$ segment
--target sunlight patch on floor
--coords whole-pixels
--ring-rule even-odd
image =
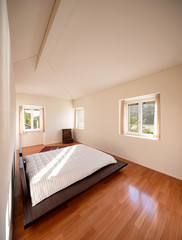
[[[132,202],[136,205],[138,206],[136,207],[140,207],[140,206],[146,210],[144,211],[146,211],[153,216],[155,215],[156,211],[156,206],[155,201],[152,197],[145,193],[140,191],[136,188],[133,186],[129,185],[129,197]]]

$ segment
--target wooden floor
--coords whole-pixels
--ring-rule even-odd
[[[68,203],[52,214],[46,217],[26,230],[23,229],[23,209],[21,192],[18,169],[18,162],[16,172],[14,215],[14,224],[13,239],[16,240],[30,239],[35,240],[86,240],[112,240],[116,239],[121,240],[140,240],[144,239],[149,240],[156,240],[160,239],[169,240],[182,240],[182,181],[176,179],[128,161],[128,166],[122,170],[98,184],[94,187]],[[39,152],[45,145],[38,146],[23,148],[23,156]]]

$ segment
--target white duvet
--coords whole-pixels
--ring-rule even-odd
[[[117,162],[112,156],[90,147],[86,146],[82,144],[72,146],[63,148],[62,149],[45,152],[35,154],[25,157],[26,165],[26,172],[29,179],[31,199],[32,201],[32,206],[34,206],[46,198],[60,190],[61,190],[78,181],[90,175],[99,169],[105,166]]]

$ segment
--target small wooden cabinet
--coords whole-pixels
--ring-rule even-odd
[[[62,142],[65,143],[72,143],[73,142],[72,133],[72,129],[62,129]]]

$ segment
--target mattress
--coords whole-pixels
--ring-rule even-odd
[[[24,158],[26,162],[26,173],[29,180],[31,200],[32,202],[32,206],[34,206],[46,198],[57,192],[82,179],[90,175],[101,168],[110,164],[116,163],[116,161],[111,155],[107,154],[95,149],[82,144],[72,146],[63,148],[56,150],[34,154],[28,156]]]

